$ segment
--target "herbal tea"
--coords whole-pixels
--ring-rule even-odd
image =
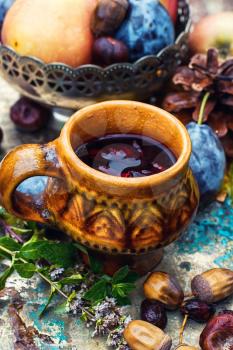
[[[99,171],[110,175],[129,178],[149,176],[162,172],[171,167],[176,161],[176,159],[172,152],[165,146],[159,142],[149,137],[131,134],[114,134],[91,140],[84,144],[79,146],[76,150],[77,156],[85,163],[91,167]]]

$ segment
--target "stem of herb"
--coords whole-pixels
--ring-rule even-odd
[[[12,238],[16,240],[18,242],[22,244],[24,243],[24,240],[18,235],[13,231],[12,227],[8,225],[1,219],[0,220],[0,225],[2,225],[6,233],[7,234]]]
[[[209,92],[206,92],[204,96],[201,104],[199,116],[198,121],[198,125],[201,125],[203,121],[204,113],[207,101],[208,101],[210,94]]]
[[[68,299],[68,296],[56,286],[56,284],[44,275],[44,274],[37,270],[36,272],[40,275],[42,279],[48,283],[61,295],[65,298]],[[25,259],[19,259],[23,261]],[[26,262],[25,260],[24,262]]]
[[[185,315],[182,325],[180,329],[179,338],[179,344],[182,344],[183,342],[183,336],[184,332],[188,319],[188,315]]]
[[[66,299],[68,300],[69,297],[61,290],[57,287],[56,283],[55,283],[48,278],[42,273],[40,271],[36,270],[36,271],[44,281],[46,281],[51,286],[61,295]],[[14,253],[6,248],[0,245],[0,250],[1,250],[8,254],[12,257],[13,261],[14,261],[16,253],[14,251]],[[94,320],[92,315],[90,311],[85,308],[81,308],[80,306],[80,310],[86,313],[88,316],[90,320]],[[22,258],[18,258],[18,260],[24,263],[28,263],[29,262]]]
[[[53,281],[49,280],[44,274],[37,270],[36,272],[40,275],[42,279],[43,279],[48,283],[55,288],[57,292],[61,294],[64,298],[68,299],[68,297],[63,291],[59,290],[59,289]],[[1,250],[8,254],[12,257],[16,256],[14,255],[16,254],[6,248],[1,246],[0,244],[0,250]],[[28,263],[25,259],[21,258],[19,258],[17,259],[24,263]]]
[[[8,254],[12,257],[15,256],[15,253],[14,253],[6,248],[1,246],[0,245],[0,250],[1,250]]]

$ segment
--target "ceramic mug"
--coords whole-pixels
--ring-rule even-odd
[[[194,216],[198,205],[199,197],[198,187],[189,168],[189,160],[191,152],[191,143],[188,133],[182,123],[166,111],[150,105],[131,101],[111,101],[90,106],[75,113],[69,120],[64,127],[59,138],[52,142],[45,145],[21,145],[9,153],[1,163],[0,176],[0,195],[3,206],[11,213],[22,218],[56,226],[84,245],[108,257],[115,256],[116,265],[127,262],[143,272],[149,269],[162,257],[158,250],[180,237],[181,233],[185,230]],[[75,149],[81,144],[94,138],[117,133],[126,134],[130,133],[148,136],[163,143],[173,152],[177,159],[176,163],[172,167],[158,174],[146,177],[134,178],[125,178],[108,175],[91,168],[80,160],[75,153]],[[34,191],[28,179],[36,176],[45,176],[36,181],[38,189]]]

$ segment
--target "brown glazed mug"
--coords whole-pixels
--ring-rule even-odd
[[[105,261],[106,270],[113,270],[126,263],[141,273],[148,271],[161,259],[161,248],[176,240],[187,227],[194,216],[198,205],[199,197],[198,188],[188,164],[191,152],[191,142],[185,127],[175,117],[163,110],[150,105],[131,101],[111,101],[90,106],[75,113],[65,125],[58,139],[45,145],[21,145],[9,153],[1,163],[0,174],[0,193],[2,205],[11,213],[22,218],[56,226],[92,250]],[[74,150],[81,144],[91,139],[109,134],[120,134],[130,133],[148,136],[166,145],[175,155],[177,159],[176,163],[164,172],[152,176],[136,178],[125,178],[108,175],[91,168],[78,158]],[[42,178],[37,178],[32,187],[28,178],[43,175],[43,186],[39,185]],[[40,189],[32,193],[33,186],[37,186]]]

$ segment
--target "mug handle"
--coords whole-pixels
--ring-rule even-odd
[[[25,215],[22,213],[16,211],[14,204],[13,197],[15,189],[25,180],[31,177],[38,176],[46,176],[58,178],[64,180],[64,174],[62,177],[62,172],[59,160],[57,156],[56,147],[56,140],[50,143],[42,145],[34,144],[22,145],[17,147],[7,154],[0,164],[0,202],[8,212],[25,219],[37,221],[43,223],[48,222],[35,210],[37,209],[30,208],[30,215]]]

